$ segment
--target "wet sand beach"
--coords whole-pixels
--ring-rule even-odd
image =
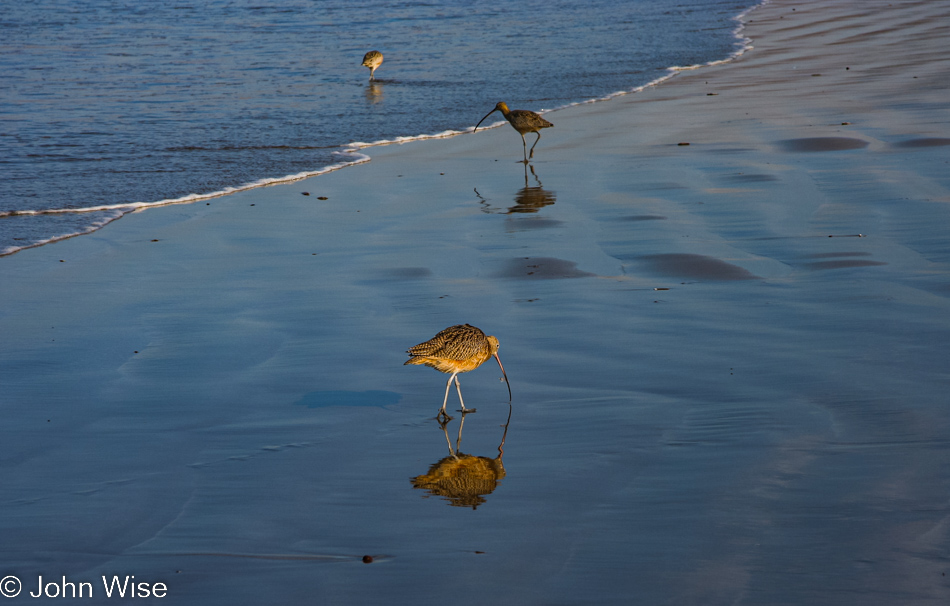
[[[0,410],[3,414],[0,576],[18,577],[24,602],[39,580],[91,582],[95,601],[108,602],[100,577],[116,575],[168,586],[164,604],[401,604],[946,604],[950,597],[950,468],[950,354],[950,52],[946,44],[950,4],[943,2],[835,2],[774,0],[746,17],[754,48],[734,62],[688,71],[643,92],[545,114],[550,122],[526,167],[518,134],[507,125],[451,138],[364,149],[373,161],[307,180],[128,215],[97,232],[0,258]],[[513,401],[493,360],[459,378],[470,414],[441,427],[436,420],[448,376],[404,363],[407,348],[461,322],[498,337]],[[473,125],[490,107],[472,107]]]

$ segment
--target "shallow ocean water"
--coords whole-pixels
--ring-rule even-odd
[[[256,1],[149,4],[127,2],[45,0],[8,6],[0,20],[0,143],[0,254],[60,236],[91,230],[129,209],[86,214],[10,215],[18,211],[57,210],[156,202],[212,193],[314,171],[366,157],[339,153],[352,141],[373,142],[470,128],[499,100],[530,110],[550,109],[639,87],[666,74],[665,68],[721,60],[740,49],[734,18],[754,2],[716,1],[540,2],[341,3]],[[380,49],[386,58],[373,84],[359,62],[367,50]]]

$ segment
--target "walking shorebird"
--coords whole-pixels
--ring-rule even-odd
[[[374,80],[374,72],[383,62],[383,55],[379,51],[373,50],[366,53],[363,59],[362,66],[368,67],[370,70],[370,80]]]
[[[523,146],[525,153],[524,162],[527,163],[528,158],[533,158],[533,150],[540,138],[540,130],[544,128],[553,127],[553,124],[543,118],[537,113],[527,110],[509,110],[507,106],[503,101],[496,104],[495,108],[479,121],[473,132],[477,131],[478,126],[490,115],[496,111],[500,111],[504,117],[521,136],[523,141]],[[524,135],[529,132],[534,132],[538,136],[531,150],[529,155],[527,151]]]
[[[468,324],[452,326],[441,331],[432,339],[409,348],[407,352],[411,357],[403,365],[426,365],[447,374],[452,373],[446,385],[445,399],[437,417],[448,416],[445,410],[451,385],[454,379],[461,405],[461,413],[474,412],[474,409],[466,409],[462,397],[457,374],[474,370],[491,357],[495,357],[501,369],[509,391],[509,400],[511,400],[510,384],[498,355],[499,341],[493,336],[486,336],[483,331]]]

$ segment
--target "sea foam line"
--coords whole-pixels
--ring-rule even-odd
[[[84,230],[60,235],[25,245],[8,247],[0,251],[0,256],[6,256],[25,249],[36,247],[96,231],[127,214],[149,208],[181,204],[187,204],[224,196],[261,187],[288,183],[323,174],[370,161],[370,157],[352,150],[344,150],[333,154],[349,156],[354,159],[330,165],[314,171],[307,171],[276,178],[266,178],[235,187],[227,187],[221,190],[205,194],[191,194],[177,198],[148,202],[125,203],[78,208],[55,208],[49,209],[0,211],[0,218],[7,217],[89,213],[114,211],[115,214],[93,223]]]
[[[333,153],[359,156],[354,160],[330,165],[314,171],[308,171],[276,178],[266,178],[235,187],[227,187],[221,190],[205,194],[191,194],[177,198],[150,202],[143,202],[125,203],[78,208],[62,208],[31,210],[0,211],[0,217],[55,214],[99,212],[113,210],[122,210],[130,212],[146,208],[179,204],[191,203],[224,196],[239,192],[266,186],[292,182],[323,174],[354,165],[368,162],[371,158],[363,154],[358,154],[351,151]]]

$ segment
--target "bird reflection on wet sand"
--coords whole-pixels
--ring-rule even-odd
[[[519,190],[515,197],[515,205],[508,209],[508,213],[535,213],[545,206],[552,205],[556,202],[555,192],[544,189],[534,169],[533,165],[525,165],[525,187]],[[538,186],[529,186],[528,173],[529,167],[531,173],[535,180]]]
[[[506,473],[502,461],[503,451],[512,410],[509,405],[509,413],[498,449],[498,455],[495,459],[464,454],[460,450],[462,431],[466,415],[462,415],[455,447],[453,448],[447,429],[449,421],[440,421],[440,425],[444,433],[450,454],[432,465],[427,473],[411,479],[413,488],[425,490],[432,495],[445,498],[451,506],[476,508],[486,502],[485,496],[492,493]]]
[[[514,197],[514,204],[503,211],[493,208],[489,202],[475,189],[475,194],[479,199],[485,213],[492,214],[503,212],[505,214],[536,213],[543,207],[555,204],[556,200],[556,192],[544,189],[539,178],[532,164],[526,164],[524,172],[524,187],[518,190]],[[529,170],[537,185],[533,186],[529,184],[528,172]]]

